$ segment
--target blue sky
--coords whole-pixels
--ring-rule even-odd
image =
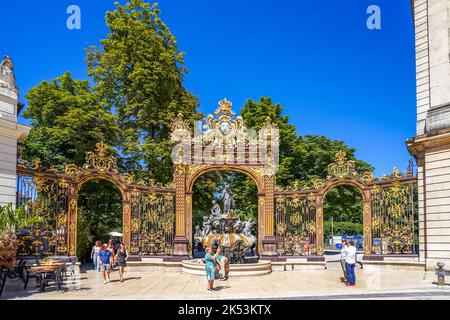
[[[235,109],[239,109],[249,97],[257,101],[260,96],[270,96],[285,107],[285,112],[296,126],[299,134],[317,134],[344,141],[357,149],[357,157],[374,165],[377,175],[391,172],[393,165],[404,170],[410,157],[403,141],[415,135],[415,71],[413,26],[409,1],[401,0],[317,0],[313,1],[295,0],[268,1],[264,0],[160,0],[159,4],[163,19],[177,38],[180,50],[186,52],[185,61],[190,72],[185,79],[186,87],[200,99],[200,110],[206,113],[214,111],[219,100],[225,97],[233,102]],[[85,47],[97,44],[108,32],[104,22],[105,11],[114,9],[113,0],[52,0],[28,1],[9,1],[2,4],[2,23],[4,27],[0,44],[0,55],[7,54],[13,59],[22,102],[27,103],[23,96],[42,80],[50,80],[70,70],[75,78],[86,78]],[[81,8],[81,30],[69,30],[66,26],[66,8],[73,3]],[[381,8],[381,30],[370,30],[366,27],[367,7],[374,4]]]

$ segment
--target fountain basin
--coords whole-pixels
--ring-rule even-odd
[[[266,275],[272,273],[272,268],[271,261],[265,260],[260,260],[256,263],[236,264],[229,264],[229,277],[236,277],[259,276]],[[182,271],[184,274],[196,276],[201,276],[205,277],[205,265],[201,259],[195,259],[191,260],[186,260],[182,261]]]

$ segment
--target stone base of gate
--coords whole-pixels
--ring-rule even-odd
[[[241,277],[260,276],[270,274],[272,271],[272,262],[268,260],[259,260],[259,263],[234,264],[230,264],[229,277]],[[191,260],[187,260],[182,262],[182,272],[187,275],[197,276],[201,276],[205,277],[205,266],[201,259],[195,259]]]
[[[421,270],[425,271],[425,262],[419,262],[419,257],[416,255],[363,255],[362,261],[364,269],[370,271],[395,269],[402,270]]]
[[[321,256],[298,256],[294,257],[290,256],[280,256],[277,261],[272,261],[272,271],[285,271],[308,270],[326,270],[326,264],[325,257]]]
[[[157,271],[160,272],[181,272],[181,262],[173,261],[165,261],[166,257],[142,257],[130,256],[127,262],[127,272],[148,273]]]

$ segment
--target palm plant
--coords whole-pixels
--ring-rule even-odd
[[[18,242],[16,232],[20,229],[29,227],[36,223],[39,223],[43,221],[42,217],[41,217],[29,212],[24,204],[17,208],[13,208],[11,204],[9,205],[0,206],[0,268],[10,270],[14,268],[18,247]]]

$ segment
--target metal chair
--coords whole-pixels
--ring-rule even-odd
[[[75,269],[77,260],[74,258],[70,258],[70,265],[67,266],[67,268],[65,264],[64,267],[63,271],[66,277],[67,275],[67,273],[69,273],[71,280],[72,278],[72,283],[75,283]]]
[[[26,263],[26,260],[22,259],[20,259],[20,260],[13,270],[7,274],[10,279],[17,278],[19,278],[24,281],[25,281],[24,272],[24,267]]]
[[[57,287],[58,291],[61,290],[63,283],[62,270],[63,272],[64,265],[59,266],[54,272],[50,273],[46,273],[46,274],[43,280],[45,282],[43,286],[47,285],[48,281],[54,281]]]
[[[40,274],[29,270],[25,263],[24,268],[24,277],[25,281],[24,286],[24,291],[25,289],[26,291],[29,280],[29,279],[33,278],[36,279],[37,286],[39,287],[41,286],[41,282],[42,280]]]
[[[8,276],[10,270],[2,269],[0,271],[0,298],[1,296],[6,283],[6,280]]]

